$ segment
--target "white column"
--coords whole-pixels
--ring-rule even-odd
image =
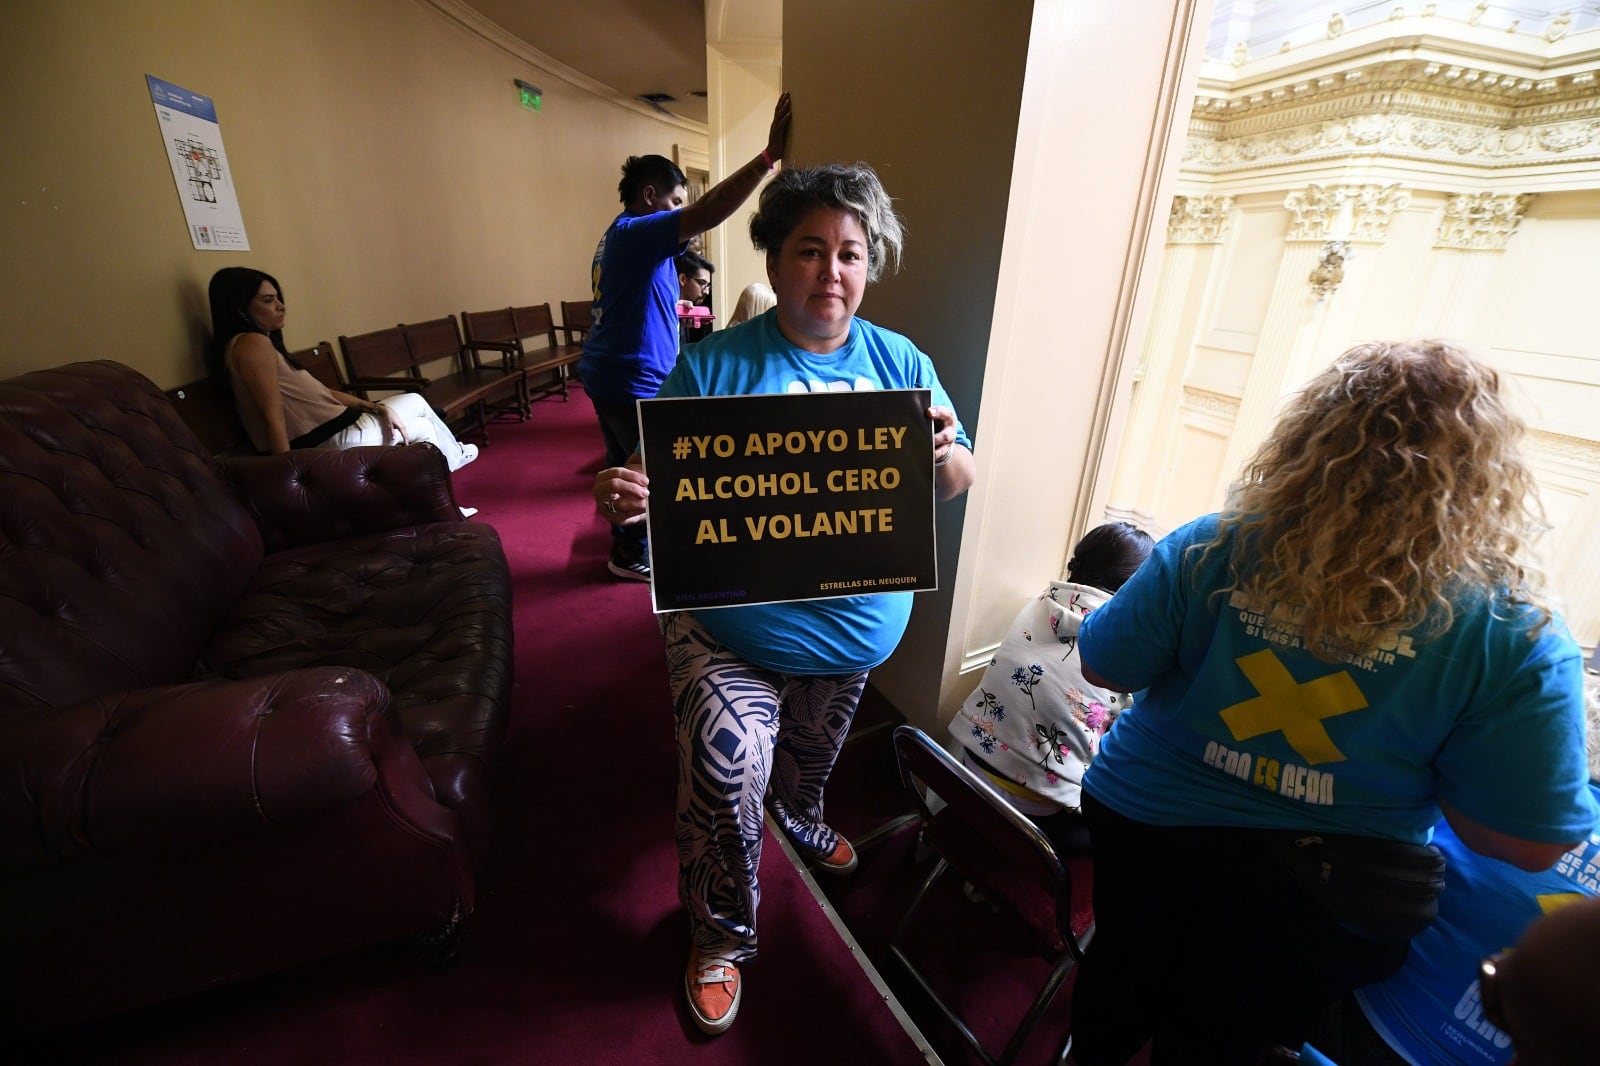
[[[1322,240],[1291,239],[1284,248],[1264,321],[1260,329],[1247,380],[1220,474],[1222,487],[1236,479],[1245,460],[1255,451],[1273,423],[1288,383],[1289,371],[1302,329],[1312,321],[1318,304],[1310,290],[1309,276],[1318,263]]]
[[[1111,494],[1104,511],[1107,520],[1125,520],[1147,528],[1153,527],[1162,470],[1177,422],[1171,417],[1178,404],[1217,246],[1224,240],[1230,224],[1234,201],[1230,196],[1176,196],[1168,222],[1167,245],[1161,268],[1147,340],[1141,356],[1141,367],[1121,438]]]

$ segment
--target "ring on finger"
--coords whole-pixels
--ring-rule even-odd
[[[608,499],[603,502],[604,509],[609,513],[613,515],[617,513],[615,502],[612,500]]]

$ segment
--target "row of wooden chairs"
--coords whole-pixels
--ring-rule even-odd
[[[570,367],[582,356],[582,338],[592,323],[591,301],[562,301],[563,324],[555,325],[549,303],[461,314],[354,335],[338,336],[347,375],[340,375],[336,361],[325,364],[326,371],[343,379],[333,387],[367,398],[372,392],[416,391],[443,412],[447,421],[487,442],[489,417],[504,415],[522,420],[530,416],[533,394],[567,396]],[[524,341],[543,336],[545,347],[528,347]],[[319,346],[303,353],[321,365]],[[486,351],[500,358],[486,363],[480,356]],[[442,363],[445,370],[429,370]]]

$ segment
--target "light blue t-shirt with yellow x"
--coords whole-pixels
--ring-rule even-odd
[[[1558,617],[1539,629],[1532,610],[1478,596],[1459,600],[1449,632],[1428,641],[1403,634],[1370,655],[1319,659],[1303,648],[1300,625],[1239,592],[1227,593],[1229,543],[1201,557],[1220,526],[1214,514],[1182,526],[1160,542],[1149,559],[1109,603],[1090,614],[1079,632],[1083,663],[1109,682],[1143,692],[1106,737],[1084,780],[1084,791],[1124,816],[1147,824],[1296,828],[1426,842],[1444,801],[1483,826],[1526,840],[1554,843],[1584,839],[1598,814],[1588,791],[1580,650]]]

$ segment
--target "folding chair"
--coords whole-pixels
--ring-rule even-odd
[[[987,1066],[1005,1066],[1013,1061],[1093,935],[1092,923],[1079,938],[1071,932],[1071,877],[1048,840],[1028,818],[1016,811],[996,788],[965,767],[916,726],[902,725],[895,729],[893,740],[902,783],[915,800],[923,825],[922,838],[940,857],[890,938],[888,953],[902,965],[941,1014],[950,1021]],[[999,1056],[994,1057],[937,992],[900,946],[918,908],[938,880],[951,868],[974,885],[997,910],[1020,921],[1032,935],[1045,959],[1054,961],[1053,969]],[[934,813],[928,796],[937,795],[946,804]],[[1071,1047],[1070,1034],[1060,1056]]]

